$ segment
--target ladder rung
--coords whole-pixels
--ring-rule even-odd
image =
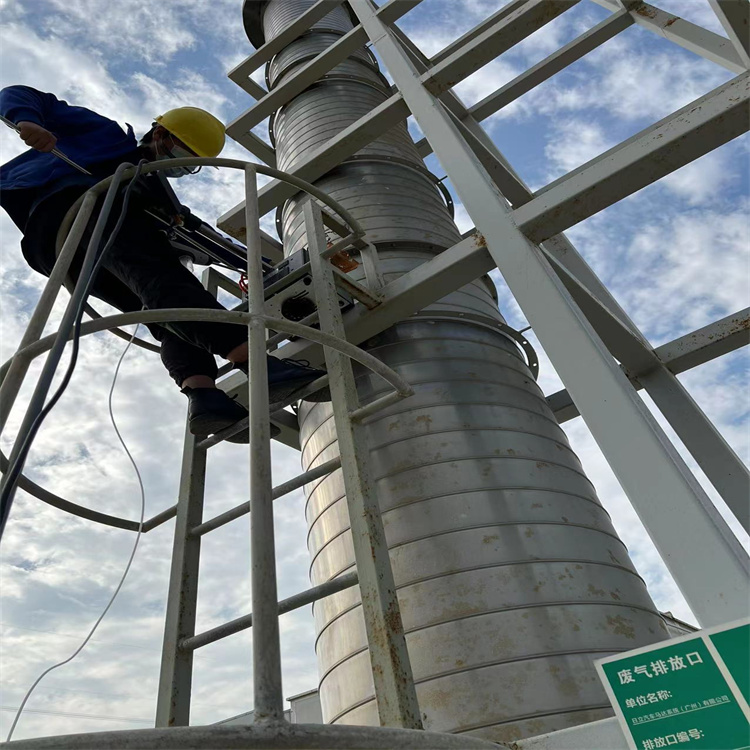
[[[354,281],[345,273],[334,266],[333,271],[335,284],[349,293],[356,299],[363,304],[369,309],[373,309],[382,303],[382,296],[372,292],[366,287]]]
[[[206,449],[212,447],[217,444],[222,442],[247,428],[249,424],[249,417],[245,417],[234,424],[220,431],[198,443],[197,448]]]
[[[278,614],[280,615],[294,610],[328,596],[352,587],[358,583],[358,574],[354,571],[342,575],[325,583],[294,595],[278,603]],[[252,627],[252,613],[228,622],[202,633],[182,640],[179,645],[180,651],[192,651],[228,636]]]
[[[357,409],[350,413],[350,418],[352,422],[359,422],[378,411],[388,407],[407,397],[412,394],[402,394],[397,391],[392,391],[377,399]]]
[[[270,405],[269,410],[271,414],[278,411],[295,402],[305,398],[308,395],[315,392],[328,385],[328,375],[326,374],[300,389],[287,399]],[[238,433],[249,426],[249,416],[201,441],[198,445],[199,448],[206,449],[215,445]]]
[[[324,476],[340,468],[341,464],[341,457],[336,457],[272,489],[272,496],[274,500],[287,494],[309,482]],[[201,536],[250,512],[250,503],[246,502],[209,520],[193,528],[190,533],[191,536]]]

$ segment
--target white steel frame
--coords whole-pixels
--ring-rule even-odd
[[[269,93],[246,77],[300,34],[306,22],[301,18],[231,71],[230,78],[259,100],[227,127],[230,135],[262,159],[267,146],[260,147],[249,130],[369,39],[395,83],[391,97],[298,164],[292,173],[314,181],[411,113],[426,136],[418,145],[423,157],[434,151],[477,228],[470,236],[429,262],[380,289],[382,303],[374,309],[355,308],[343,317],[347,340],[356,344],[497,266],[567,388],[548,398],[562,422],[581,413],[701,625],[708,626],[746,616],[750,592],[750,562],[739,542],[639,396],[641,387],[648,393],[744,528],[750,532],[750,473],[676,377],[681,372],[749,342],[750,313],[747,309],[655,350],[561,232],[749,130],[750,79],[746,33],[747,2],[709,0],[730,38],[725,38],[638,0],[591,0],[611,11],[610,16],[469,109],[452,91],[453,86],[580,0],[513,0],[429,60],[393,23],[418,2],[391,0],[378,8],[371,0],[349,0],[360,24]],[[478,123],[635,23],[737,74],[734,78],[575,170],[532,194]],[[273,180],[259,192],[260,212],[273,210],[292,194],[289,187]],[[285,351],[320,363],[322,356],[310,342],[297,342]],[[231,233],[241,230],[241,204],[220,217],[220,226]],[[305,13],[308,21],[322,17],[336,2],[320,0]]]

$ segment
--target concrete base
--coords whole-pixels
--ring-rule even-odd
[[[610,718],[543,735],[532,737],[510,744],[511,750],[628,750],[628,744],[624,734],[616,718]]]
[[[291,724],[285,723],[245,726],[227,726],[219,725],[79,734],[23,740],[9,743],[7,747],[13,750],[159,750],[316,750],[343,748],[354,750],[391,750],[396,747],[430,750],[495,749],[508,746],[464,736],[410,730],[374,727],[338,726],[307,724]]]

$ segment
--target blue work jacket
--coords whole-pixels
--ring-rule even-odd
[[[0,203],[12,215],[10,203],[16,204],[21,191],[30,197],[28,212],[48,196],[64,188],[74,185],[89,187],[113,173],[117,164],[127,160],[134,164],[140,157],[137,141],[130,124],[125,131],[118,123],[83,107],[73,106],[49,93],[44,93],[27,86],[15,85],[0,90],[0,114],[15,124],[24,121],[37,123],[57,136],[57,148],[73,161],[94,174],[90,177],[79,172],[51,153],[43,153],[31,148],[0,167]]]

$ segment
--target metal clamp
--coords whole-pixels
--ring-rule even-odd
[[[406,321],[417,319],[446,320],[468,323],[494,331],[499,332],[518,346],[524,357],[525,362],[531,372],[534,380],[538,380],[539,368],[538,356],[532,344],[523,334],[504,323],[471,313],[459,313],[447,311],[441,311],[436,313],[428,312],[417,312],[410,316]]]

